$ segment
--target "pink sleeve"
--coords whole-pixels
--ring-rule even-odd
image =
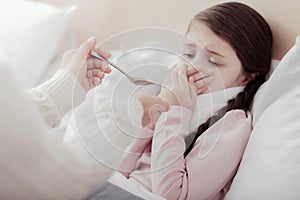
[[[153,131],[147,128],[143,128],[139,138],[135,138],[130,145],[126,150],[122,159],[121,160],[118,170],[121,174],[122,173],[127,179],[129,175],[135,168],[137,160],[139,159],[144,152],[145,148],[149,145],[151,145],[152,138],[153,134]]]
[[[191,111],[178,107],[173,107],[167,114],[165,126],[156,132],[153,137],[151,158],[152,178],[152,183],[153,193],[160,195],[168,199],[211,199],[219,195],[219,193],[233,177],[240,161],[248,140],[251,130],[251,116],[246,117],[244,111],[238,110],[230,111],[220,120],[200,136],[195,144],[193,149],[184,160],[183,154],[186,149],[184,139],[189,133],[189,125],[191,117]]]
[[[155,131],[153,138],[152,145],[151,160],[152,182],[152,193],[162,196],[167,199],[186,199],[187,193],[187,174],[185,166],[185,159],[183,158],[183,154],[185,150],[185,144],[184,139],[189,133],[189,129],[190,123],[192,116],[192,112],[186,108],[174,106],[166,113],[163,114],[166,115],[166,120],[164,124],[160,126],[156,126]]]

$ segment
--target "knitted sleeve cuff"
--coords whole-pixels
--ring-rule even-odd
[[[73,108],[79,105],[85,98],[85,91],[77,80],[75,76],[67,70],[63,69],[59,69],[56,73],[52,78],[41,85],[39,87],[41,90],[48,94],[55,104],[61,117],[62,117],[69,111]]]
[[[52,78],[40,85],[32,89],[27,91],[27,93],[31,98],[34,102],[41,113],[44,117],[47,124],[53,127],[58,125],[62,117],[69,111],[73,108],[79,105],[85,98],[85,91],[77,80],[75,76],[72,75],[69,71],[64,69],[59,69],[56,73]]]

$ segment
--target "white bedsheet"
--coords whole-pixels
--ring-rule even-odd
[[[138,186],[131,182],[120,173],[116,171],[108,181],[113,184],[118,186],[131,193],[144,199],[155,200],[165,200],[165,198],[161,197],[150,192],[145,189]]]

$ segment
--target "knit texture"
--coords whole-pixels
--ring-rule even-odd
[[[62,69],[57,71],[55,75],[49,80],[42,84],[32,89],[25,91],[30,97],[36,105],[38,109],[42,114],[46,122],[49,126],[54,127],[58,126],[62,117],[69,111],[73,108],[79,105],[85,98],[85,91],[75,77],[67,70]]]

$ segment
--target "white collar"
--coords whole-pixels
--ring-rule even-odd
[[[198,127],[200,125],[203,123],[210,117],[217,113],[217,111],[226,105],[228,100],[229,100],[236,97],[238,93],[242,91],[245,87],[231,87],[233,88],[229,88],[222,90],[205,94],[199,95],[197,99],[197,103],[193,112],[192,123],[191,121],[190,131],[195,131]]]

